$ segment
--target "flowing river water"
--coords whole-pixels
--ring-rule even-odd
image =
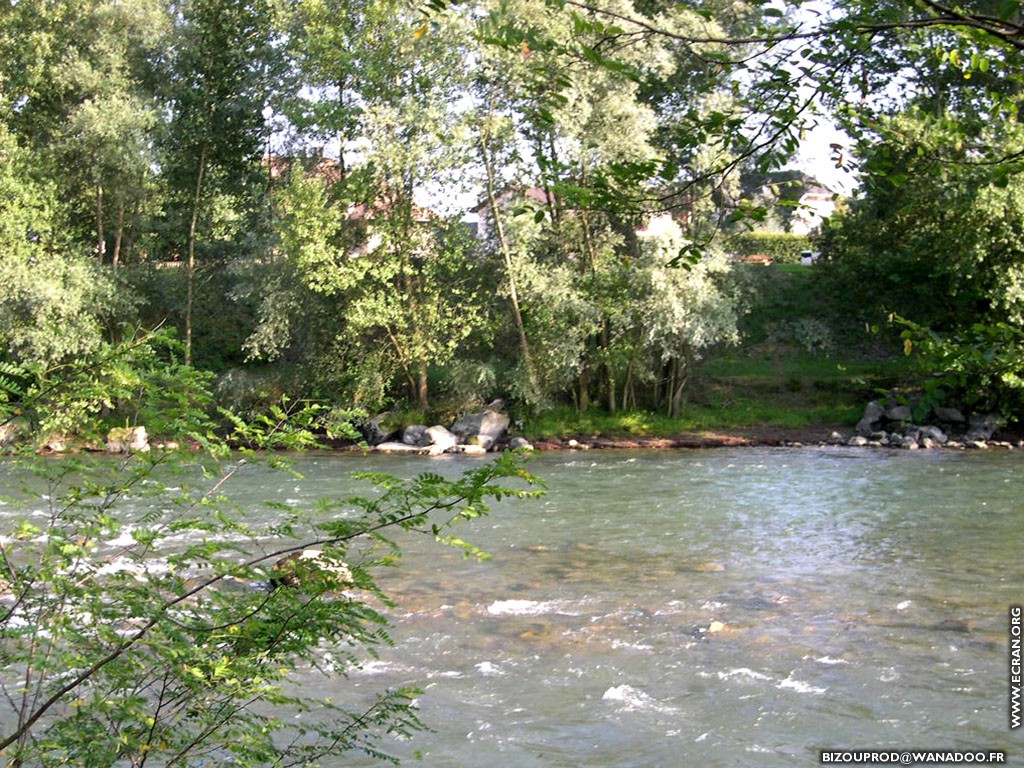
[[[346,679],[308,682],[335,697],[397,684],[420,686],[422,718],[436,730],[391,748],[402,757],[420,751],[427,766],[817,766],[821,749],[1003,749],[1009,764],[1024,765],[1022,736],[1008,729],[1008,608],[1024,601],[1024,476],[1020,453],[893,452],[841,449],[732,449],[666,452],[590,452],[543,454],[530,467],[550,485],[542,500],[508,502],[459,531],[494,557],[477,564],[422,537],[403,540],[404,562],[381,579],[395,599],[393,646]],[[283,495],[344,492],[348,471],[370,469],[409,475],[427,468],[453,474],[475,460],[455,457],[428,464],[419,458],[322,456],[299,461],[308,483],[264,489]]]
[[[529,467],[549,485],[541,500],[503,502],[457,532],[491,554],[489,562],[471,561],[423,536],[400,536],[404,554],[400,566],[379,573],[381,585],[397,600],[391,632],[395,644],[347,676],[302,679],[304,693],[357,701],[391,685],[418,686],[421,717],[434,731],[385,745],[387,751],[421,765],[527,767],[721,766],[725,768],[818,765],[820,749],[893,749],[1006,750],[1008,765],[1024,765],[1024,735],[1009,730],[1008,611],[1024,599],[1024,455],[1017,451],[981,452],[753,448],[658,452],[570,452],[542,454]],[[352,471],[383,471],[406,477],[428,469],[452,476],[487,459],[312,454],[296,460],[303,481],[252,466],[226,489],[252,515],[274,516],[266,500],[303,504],[324,496],[343,497],[367,486],[350,478]],[[351,758],[335,765],[373,765]]]

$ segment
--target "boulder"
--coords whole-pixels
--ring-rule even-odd
[[[862,417],[856,426],[855,430],[858,435],[866,436],[878,430],[886,413],[885,409],[876,401],[870,401],[866,406]]]
[[[468,445],[480,446],[486,451],[491,450],[495,444],[495,439],[488,435],[478,434],[469,436],[464,442]]]
[[[1001,421],[998,416],[991,414],[972,414],[970,418],[966,435],[966,440],[971,441],[989,441],[1001,425]]]
[[[851,437],[847,443],[847,445],[854,447],[863,447],[867,446],[869,442],[868,438],[862,435],[856,435]]]
[[[0,425],[0,446],[7,446],[13,444],[20,435],[28,432],[27,424],[24,419],[14,419]]]
[[[443,452],[455,446],[459,441],[457,436],[443,426],[439,425],[435,425],[426,429],[426,436],[432,448],[431,453]]]
[[[952,424],[961,424],[966,422],[966,418],[958,409],[950,407],[938,406],[933,409],[935,417],[941,422]]]
[[[515,437],[510,440],[508,445],[511,450],[534,450],[533,446],[529,441],[522,437]]]
[[[481,411],[463,416],[452,425],[451,431],[462,439],[471,436],[478,436],[489,437],[492,443],[502,440],[510,424],[510,418],[507,414],[489,408]]]
[[[885,411],[885,418],[890,421],[899,422],[907,422],[912,420],[912,413],[911,408],[907,405],[895,405],[888,407]]]
[[[359,426],[360,431],[368,444],[374,446],[388,441],[394,434],[394,430],[388,422],[392,415],[390,412],[384,412],[362,422]]]
[[[108,453],[117,454],[144,453],[150,450],[147,433],[144,426],[130,427],[111,429],[107,436],[106,449]]]
[[[319,578],[328,578],[338,586],[344,588],[352,585],[354,579],[346,563],[326,557],[321,549],[305,549],[281,558],[271,567],[270,585],[272,589],[284,587],[297,588],[306,577],[315,576]]]
[[[907,435],[900,438],[898,442],[896,443],[897,447],[908,450],[916,450],[920,447],[917,441],[913,436]]]
[[[428,435],[428,428],[424,425],[409,425],[403,429],[400,442],[417,447],[426,447],[432,443]]]
[[[60,434],[51,434],[41,443],[40,450],[45,453],[63,453],[70,450],[70,443],[68,437]]]

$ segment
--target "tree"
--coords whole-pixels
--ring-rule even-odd
[[[848,215],[838,217],[826,227],[823,242],[835,296],[844,298],[844,306],[871,323],[878,323],[891,311],[941,331],[965,328],[977,322],[1007,321],[1018,324],[1023,320],[1020,288],[1024,257],[1019,246],[1024,226],[1022,182],[1019,176],[1003,176],[1005,169],[974,163],[965,147],[957,160],[944,148],[950,136],[938,125],[913,113],[886,120],[878,128],[887,138],[873,147],[864,163],[866,187],[862,199],[855,201]],[[993,147],[1006,146],[1003,126],[987,132]]]
[[[737,342],[738,304],[721,285],[721,277],[728,272],[728,266],[722,257],[709,257],[687,270],[667,266],[672,254],[678,252],[681,233],[678,228],[668,228],[661,235],[647,239],[643,245],[643,256],[632,276],[635,296],[643,296],[635,308],[634,327],[640,341],[639,350],[648,356],[647,378],[654,385],[655,399],[671,418],[680,416],[693,365],[714,347]],[[639,368],[638,375],[644,377],[644,370]]]
[[[186,363],[191,364],[194,326],[193,309],[202,249],[209,260],[222,259],[242,240],[252,244],[261,230],[259,216],[265,185],[259,172],[268,128],[263,113],[275,75],[274,25],[271,6],[262,0],[229,3],[222,0],[185,0],[179,9],[172,59],[167,62],[167,99],[172,113],[163,145],[162,174],[169,191],[168,215],[170,256],[181,260],[185,270],[186,293],[183,310]]]
[[[129,313],[132,302],[96,264],[69,242],[59,225],[57,195],[54,185],[32,180],[28,154],[17,146],[13,136],[0,124],[0,197],[5,201],[0,211],[0,317],[0,340],[5,350],[4,358],[44,370],[95,351],[103,341],[105,324]]]
[[[138,233],[151,185],[154,165],[153,136],[158,120],[153,88],[152,63],[169,26],[167,10],[159,0],[138,0],[116,3],[105,0],[45,3],[31,1],[14,4],[0,24],[0,49],[8,66],[0,99],[0,116],[24,145],[37,152],[32,173],[55,184],[63,201],[62,226],[70,240],[88,242],[97,258],[118,264],[131,236]]]

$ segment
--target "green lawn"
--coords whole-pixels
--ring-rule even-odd
[[[527,421],[526,436],[534,440],[583,435],[610,437],[649,437],[749,427],[807,428],[855,424],[863,412],[864,403],[878,390],[892,387],[906,370],[906,362],[901,359],[878,361],[856,359],[843,361],[803,354],[737,353],[721,356],[706,362],[695,379],[681,417],[673,420],[662,414],[635,411],[610,414],[597,408],[580,414],[569,408],[555,409]]]

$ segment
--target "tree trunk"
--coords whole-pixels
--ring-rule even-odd
[[[106,246],[105,242],[104,215],[104,208],[103,189],[102,185],[97,185],[96,198],[97,239],[97,258],[102,265],[105,256]]]
[[[112,260],[112,266],[115,271],[118,269],[123,239],[125,206],[122,200],[118,206],[117,226],[115,236]]]
[[[495,188],[495,175],[493,161],[489,153],[485,138],[482,134],[479,143],[486,176],[486,193],[509,285],[510,301],[513,312],[514,323],[518,334],[520,349],[530,386],[535,394],[539,394],[535,372],[521,309],[511,252],[504,231]]]
[[[427,366],[421,361],[417,373],[417,399],[419,407],[425,412],[429,406],[428,397],[428,385]]]
[[[201,149],[191,218],[188,235],[186,274],[185,336],[184,364],[191,367],[192,359],[193,319],[193,310],[195,286],[195,257],[198,223],[202,190],[206,168],[206,149],[205,144]]]
[[[604,376],[606,389],[606,406],[609,413],[614,415],[617,411],[616,386],[613,368],[606,355],[605,362],[601,365]],[[607,355],[610,343],[607,319],[605,320],[601,333],[601,347]]]
[[[671,418],[679,418],[681,414],[682,405],[688,379],[687,371],[689,366],[684,358],[674,358],[672,365],[672,386],[669,393],[670,397],[670,405],[669,414]]]
[[[578,403],[578,411],[583,412],[588,411],[590,404],[590,381],[591,379],[589,367],[585,364],[581,370],[578,379],[579,394]]]

